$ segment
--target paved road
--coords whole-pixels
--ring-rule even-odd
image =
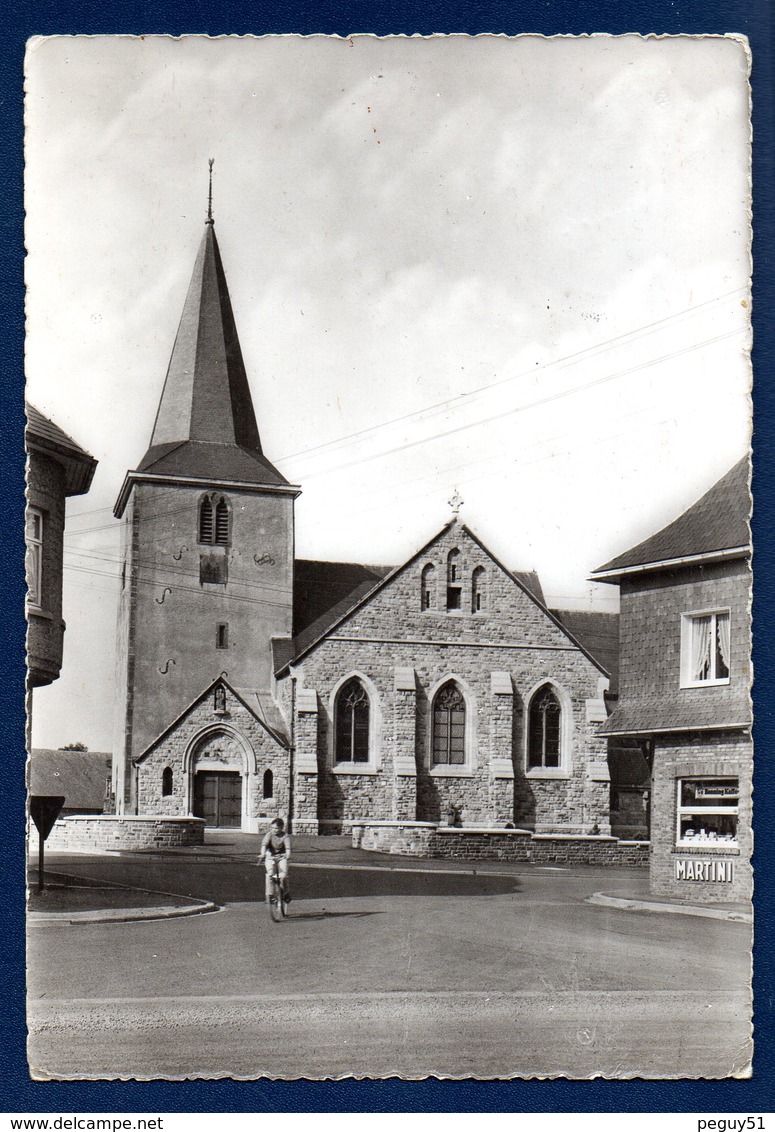
[[[391,871],[383,860],[367,868],[332,867],[332,858],[306,858],[295,865],[293,917],[274,926],[260,902],[259,875],[248,857],[223,855],[143,858],[56,859],[56,867],[215,900],[224,911],[177,921],[33,927],[30,932],[30,1057],[38,1075],[114,1077],[391,1075],[508,1076],[513,1075],[720,1076],[743,1071],[750,1057],[748,983],[750,930],[745,924],[606,909],[585,904],[583,898],[601,887],[622,886],[623,873],[611,870],[551,871],[489,865],[495,876],[455,869]]]

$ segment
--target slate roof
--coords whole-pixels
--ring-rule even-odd
[[[208,220],[200,245],[167,372],[148,451],[139,466],[138,471],[215,480],[235,480],[259,484],[284,485],[288,482],[263,454],[253,404],[232,309],[224,268],[212,221]]]
[[[28,402],[25,407],[27,421],[25,429],[25,445],[28,451],[33,450],[44,453],[62,465],[65,471],[65,492],[68,497],[87,493],[90,487],[98,461],[82,448],[60,428]]]
[[[750,507],[749,478],[750,463],[746,455],[695,503],[676,519],[652,536],[592,572],[592,576],[604,574],[609,576],[598,580],[617,581],[616,571],[628,571],[653,564],[722,552],[751,545],[748,522]]]
[[[610,673],[610,692],[615,693],[618,687],[619,663],[619,614],[593,611],[570,611],[551,609],[552,613],[573,636]]]
[[[46,749],[33,749],[28,766],[28,788],[30,794],[65,796],[64,810],[70,812],[102,812],[105,799],[107,780],[110,776],[112,758],[110,753],[70,751]]]
[[[546,604],[542,586],[537,572],[531,571],[512,570],[511,573],[542,605]]]
[[[737,699],[720,702],[717,697],[707,695],[707,690],[701,688],[698,695],[687,695],[687,689],[664,693],[617,706],[605,723],[596,731],[600,735],[618,735],[649,734],[665,732],[733,729],[752,726],[752,717],[750,706],[742,707]]]

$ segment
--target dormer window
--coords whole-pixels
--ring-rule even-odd
[[[446,607],[448,611],[460,610],[462,606],[461,570],[460,561],[460,551],[456,547],[449,552],[447,560],[447,578]]]
[[[199,518],[199,544],[224,546],[228,545],[230,532],[230,514],[227,500],[223,496],[207,495],[200,501]]]

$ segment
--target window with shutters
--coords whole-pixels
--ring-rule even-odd
[[[466,762],[466,709],[465,700],[459,686],[453,681],[447,681],[434,697],[432,713],[432,762],[434,766],[464,766]]]
[[[204,496],[200,502],[199,515],[199,543],[207,545],[228,546],[230,538],[230,512],[228,502],[224,496],[210,495]]]
[[[340,763],[369,763],[370,703],[368,694],[363,684],[357,677],[353,677],[344,684],[337,694],[335,706],[335,762]]]

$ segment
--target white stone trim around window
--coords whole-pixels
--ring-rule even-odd
[[[477,748],[477,699],[468,682],[453,671],[442,676],[428,691],[428,709],[427,730],[424,755],[426,767],[432,776],[445,777],[469,777],[477,768],[476,754]],[[438,693],[444,685],[453,681],[461,691],[465,704],[464,764],[433,764],[434,720],[434,702]]]
[[[731,621],[730,607],[712,607],[708,609],[686,611],[681,614],[680,665],[680,688],[703,688],[725,686],[730,683],[731,663],[730,653]],[[705,621],[707,641],[706,647],[698,636],[698,629]],[[721,636],[724,631],[721,619],[725,619],[726,633],[725,641]],[[705,652],[704,658],[699,656],[698,650]]]
[[[327,765],[335,775],[369,775],[377,773],[381,769],[382,713],[379,693],[373,681],[360,670],[351,670],[341,677],[334,686],[329,696],[327,706],[327,731],[326,755]],[[369,700],[369,717],[368,762],[336,762],[336,702],[338,694],[345,684],[353,678],[359,680],[364,688]]]
[[[544,678],[533,685],[524,697],[524,720],[522,728],[522,763],[525,775],[529,779],[569,779],[573,773],[573,741],[574,727],[573,704],[570,694],[561,684],[550,678]],[[547,685],[559,700],[561,710],[559,763],[558,767],[529,767],[529,719],[530,707],[534,698]]]

